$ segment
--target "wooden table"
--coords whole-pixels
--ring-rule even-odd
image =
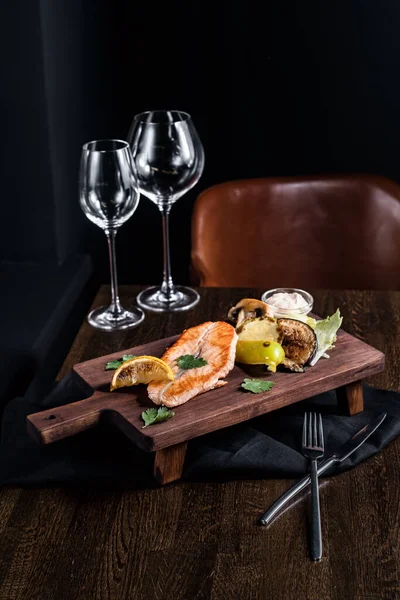
[[[322,562],[314,565],[308,558],[305,502],[299,502],[268,529],[256,525],[257,518],[292,482],[285,480],[237,481],[226,483],[180,483],[153,490],[108,492],[89,489],[3,489],[0,496],[0,600],[77,600],[101,599],[168,600],[254,600],[258,599],[285,600],[371,600],[400,598],[400,440],[396,440],[378,456],[350,471],[331,479],[321,487],[321,502],[324,555]],[[330,292],[314,292],[316,313],[329,315],[339,306],[343,314],[345,329],[386,353],[386,371],[368,381],[377,386],[400,390],[400,292]],[[260,291],[203,289],[199,306],[185,314],[147,315],[146,320],[137,330],[116,334],[97,333],[84,322],[61,371],[60,378],[77,362],[155,339],[179,333],[184,328],[208,319],[220,318],[232,304],[245,295],[260,296]],[[129,307],[134,302],[135,288],[125,287],[120,290],[123,305]],[[105,286],[99,293],[94,305],[106,302],[110,290]]]

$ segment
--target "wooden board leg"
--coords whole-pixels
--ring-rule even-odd
[[[156,479],[162,485],[172,482],[180,478],[182,473],[185,457],[187,445],[187,442],[183,442],[158,451],[156,451],[153,472]]]
[[[337,389],[336,392],[339,408],[340,411],[350,415],[354,415],[364,410],[364,405],[362,385],[362,381],[356,381],[358,382],[351,383]]]

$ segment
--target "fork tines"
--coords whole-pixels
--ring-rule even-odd
[[[307,411],[304,415],[303,431],[302,446],[308,448],[313,448],[323,450],[324,446],[324,441],[322,421],[322,417],[320,413],[317,416],[317,413],[307,413]]]

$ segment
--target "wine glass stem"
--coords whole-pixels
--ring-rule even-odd
[[[169,217],[170,207],[162,207],[160,209],[162,217],[163,239],[163,280],[161,290],[167,298],[171,296],[174,292],[174,287],[171,274],[170,254],[169,235]]]
[[[117,270],[116,261],[115,238],[116,240],[116,230],[106,230],[105,232],[107,237],[108,245],[110,266],[111,286],[111,303],[109,309],[112,313],[116,316],[120,315],[123,311],[120,302],[118,294]]]

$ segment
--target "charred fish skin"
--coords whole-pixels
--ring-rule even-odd
[[[175,375],[174,381],[153,382],[148,385],[148,396],[155,404],[173,407],[181,405],[200,394],[226,384],[222,379],[233,369],[235,359],[237,336],[234,327],[224,321],[204,323],[186,330],[178,340],[163,354],[162,359],[170,365]],[[205,366],[182,371],[177,364],[179,357],[186,354],[191,354],[202,358],[208,362]]]

